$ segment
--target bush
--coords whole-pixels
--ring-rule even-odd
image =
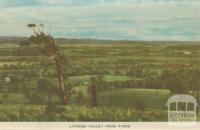
[[[70,106],[58,106],[32,105],[6,105],[4,106],[0,105],[0,121],[85,121],[83,122],[92,121],[98,122],[101,121],[105,122],[108,121],[116,122],[127,121],[167,121],[167,112],[165,111],[155,111],[150,110],[146,111],[139,111],[132,109],[128,108],[106,107],[91,108],[84,106],[68,105]]]

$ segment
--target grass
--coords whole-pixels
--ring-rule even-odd
[[[26,102],[27,102],[27,100],[24,95],[15,93],[0,93],[0,100],[1,104],[21,104],[22,102],[22,104]]]
[[[138,107],[138,103],[143,105],[144,109],[159,109],[166,110],[166,102],[170,95],[170,91],[166,90],[158,90],[158,91],[154,89],[142,89],[128,88],[124,88],[122,89],[118,89],[113,91],[113,97],[112,106],[117,107],[125,107],[136,108]],[[109,106],[110,92],[111,91],[100,91],[98,95],[98,102],[99,106]],[[90,98],[87,91],[88,87],[86,86],[79,86],[72,89],[78,92],[83,92],[83,93],[86,98],[88,102],[85,104],[90,104],[88,99],[90,99]],[[76,99],[75,101],[76,96],[73,96],[72,99],[73,104],[76,104]]]
[[[80,121],[89,122],[110,121],[114,122],[137,121],[166,121],[167,119],[167,115],[166,111],[156,111],[148,110],[141,113],[140,111],[136,111],[135,109],[124,108],[110,107],[103,107],[93,108],[82,105],[81,106],[77,105],[60,106],[58,105],[54,106],[38,105],[3,105],[5,106],[0,105],[0,121],[56,121],[75,122]]]
[[[11,65],[18,65],[20,62],[20,65],[23,65],[36,64],[40,62],[32,62],[28,63],[24,61],[19,62],[17,61],[10,61],[8,62],[0,62],[0,67],[2,67],[6,65],[8,66]]]
[[[73,84],[77,84],[73,87],[75,88],[79,87],[80,89],[80,86],[89,86],[91,82],[91,77],[96,76],[98,75],[83,75],[81,76],[74,76],[68,77],[68,81],[72,83]],[[111,75],[110,75],[101,75],[103,76],[103,80],[110,82],[117,81],[125,81],[133,79],[137,79],[136,80],[139,78],[136,78],[128,76]],[[52,79],[50,80],[54,80],[56,79]]]
[[[99,70],[103,69],[108,70],[103,76],[105,80],[110,82],[119,81],[125,81],[135,79],[137,80],[138,78],[131,77],[126,75],[126,71],[128,71],[130,66],[138,66],[149,70],[160,74],[164,68],[166,67],[162,65],[169,64],[189,64],[195,61],[199,61],[199,50],[197,45],[194,46],[189,44],[181,48],[182,44],[124,44],[101,44],[95,43],[91,44],[61,44],[60,49],[64,54],[72,67],[65,66],[68,69],[75,69],[85,70],[81,74],[83,75],[73,74],[77,76],[68,77],[68,81],[72,83],[73,89],[77,93],[70,98],[70,104],[77,104],[77,98],[78,92],[83,92],[87,103],[82,105],[88,105],[90,104],[89,100],[88,87],[91,82],[91,76],[97,76],[95,72],[90,72],[90,69],[94,67],[95,69]],[[112,106],[121,109],[138,109],[140,108],[157,110],[159,109],[166,110],[166,104],[167,100],[171,93],[167,90],[144,89],[126,88],[121,89],[117,89],[113,91],[113,97]],[[0,48],[1,55],[0,58],[0,72],[5,71],[9,73],[10,70],[3,70],[3,64],[12,65],[16,65],[19,63],[26,65],[29,65],[25,62],[36,63],[41,58],[40,55],[32,55],[37,53],[37,51],[25,51],[22,53],[20,49],[20,54],[17,54],[19,49],[17,44],[2,44]],[[23,104],[27,101],[26,97],[22,94],[16,92],[8,93],[4,93],[0,91],[0,105],[0,109],[6,108],[6,105],[11,104],[7,107],[13,107],[17,104]],[[108,106],[110,97],[110,91],[99,91],[98,96],[98,100],[99,108]],[[187,50],[192,52],[190,56],[186,56],[182,53],[175,56],[173,53],[175,50],[179,50],[179,48],[184,51]],[[48,76],[44,78],[48,78],[58,83],[56,78],[49,77]],[[194,67],[198,68],[200,63],[196,63],[190,68]],[[56,73],[52,66],[48,72]],[[30,88],[35,85],[30,84]],[[116,74],[118,71],[123,73]],[[78,109],[76,112],[79,111],[79,106]],[[38,110],[40,108],[38,105]],[[44,106],[41,107],[44,109]],[[37,106],[33,107],[37,108]]]
[[[125,81],[133,79],[133,77],[125,76],[109,75],[105,75],[104,80],[109,81]]]
[[[104,80],[109,81],[125,81],[133,79],[133,77],[126,76],[112,75],[102,75],[104,79]],[[71,80],[75,80],[86,81],[90,81],[91,79],[91,77],[96,76],[98,75],[84,75],[82,76],[72,76],[68,78]]]
[[[166,109],[166,104],[167,100],[170,95],[170,92],[167,90],[158,90],[158,92],[157,93],[155,89],[131,89],[127,88],[129,89],[124,89],[114,90],[113,95],[113,100],[112,104],[113,106],[124,107],[137,107],[137,103],[140,103],[144,105],[144,108],[149,109]],[[109,102],[110,92],[101,92],[98,97],[100,106],[103,106],[108,105]]]

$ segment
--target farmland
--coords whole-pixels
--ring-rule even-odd
[[[83,40],[55,39],[58,46],[61,54],[63,66],[63,71],[68,92],[70,96],[68,105],[64,106],[60,106],[58,91],[59,86],[55,67],[54,63],[47,60],[36,48],[20,46],[20,42],[25,38],[11,41],[2,40],[0,44],[0,105],[0,111],[4,111],[12,109],[14,115],[4,112],[0,112],[1,121],[14,121],[23,120],[27,121],[50,120],[50,117],[46,117],[45,112],[49,104],[51,104],[52,120],[65,121],[115,121],[166,121],[166,104],[167,100],[171,95],[180,93],[191,94],[196,97],[198,94],[196,92],[197,88],[200,87],[198,74],[200,74],[200,44],[197,42],[142,42],[120,41]],[[91,98],[90,87],[92,77],[96,77],[98,82],[97,85],[97,108],[90,108]],[[41,79],[45,80],[43,86],[47,85],[51,91],[51,101],[48,94],[44,87],[38,88],[38,83]],[[22,120],[21,110],[27,114],[33,110],[38,113],[33,115],[29,118],[26,114]],[[105,114],[110,112],[110,119],[106,119]],[[124,114],[117,115],[118,111]],[[75,114],[70,116],[70,111]],[[96,116],[92,115],[91,113],[96,114]],[[43,120],[40,116],[44,116]]]

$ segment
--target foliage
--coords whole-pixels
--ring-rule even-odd
[[[0,106],[0,121],[98,121],[118,121],[116,122],[123,121],[166,121],[167,119],[167,115],[166,111],[153,110],[143,111],[143,112],[128,108],[127,109],[121,108],[112,107],[108,108],[104,107],[93,108],[89,108],[84,106],[76,106],[72,105],[68,106],[51,106],[31,105],[8,105],[4,106]],[[53,107],[51,108],[48,107]]]
[[[63,65],[63,71],[67,87],[66,93],[70,95],[70,106],[66,108],[58,107],[59,102],[57,73],[54,65],[49,63],[53,61],[47,61],[48,57],[44,57],[41,51],[25,41],[20,47],[15,43],[10,44],[6,42],[1,44],[0,49],[0,103],[4,105],[1,108],[0,116],[1,120],[45,121],[51,120],[58,121],[72,121],[76,120],[87,121],[93,120],[102,121],[112,120],[114,121],[121,120],[140,121],[159,120],[160,113],[156,110],[166,110],[165,104],[168,98],[172,94],[185,93],[194,95],[196,99],[200,99],[199,92],[200,88],[199,75],[200,74],[199,67],[200,64],[199,59],[199,43],[187,43],[183,44],[178,42],[169,44],[155,44],[149,41],[147,45],[140,42],[130,42],[122,41],[118,42],[110,41],[80,40],[74,40],[54,39],[61,56],[61,62]],[[90,100],[87,90],[91,83],[90,77],[97,77],[99,106],[93,109],[89,108]],[[107,108],[109,100],[111,87],[113,90],[112,104],[113,108]],[[133,116],[122,116],[127,114],[128,108],[132,113],[132,109],[136,109]],[[42,79],[46,80],[44,84],[39,87],[37,83]],[[48,100],[49,94],[47,89],[52,89],[50,92],[52,96],[50,104]],[[46,41],[42,41],[41,47],[45,46]],[[71,104],[82,105],[80,106],[71,106]],[[25,104],[20,107],[16,104]],[[150,112],[146,112],[150,109],[154,109]],[[6,81],[9,77],[11,81]],[[42,104],[48,104],[48,107]],[[64,111],[60,114],[58,111]],[[32,36],[33,42],[35,40]]]

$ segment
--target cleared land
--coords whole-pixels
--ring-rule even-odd
[[[109,41],[83,40],[81,44],[81,40],[56,40],[63,58],[65,80],[67,85],[71,92],[70,101],[69,99],[70,105],[76,105],[74,109],[78,111],[79,106],[86,107],[83,111],[90,111],[90,94],[91,78],[101,76],[102,80],[99,85],[98,96],[98,102],[99,112],[102,113],[105,106],[108,111],[113,107],[125,113],[130,109],[137,110],[151,111],[164,113],[161,117],[166,114],[166,101],[172,94],[169,88],[163,87],[162,83],[158,82],[162,76],[164,70],[169,70],[173,72],[180,70],[199,70],[200,62],[200,44],[197,42],[155,42],[137,42],[117,41],[119,42]],[[0,43],[0,72],[1,76],[0,95],[0,103],[5,106],[0,106],[1,110],[10,109],[16,106],[15,110],[20,109],[22,104],[26,106],[27,111],[29,111],[30,104],[35,105],[31,107],[36,111],[41,112],[39,109],[43,110],[49,100],[48,95],[46,90],[37,92],[37,83],[40,78],[48,79],[53,85],[51,101],[55,104],[59,104],[58,87],[57,76],[54,64],[46,62],[45,58],[37,49],[20,47],[18,44],[20,40],[14,43]],[[141,119],[140,116],[135,116],[136,121],[143,120],[151,121],[150,115]],[[95,117],[87,117],[87,120],[98,120],[98,115]],[[77,117],[72,117],[73,120],[81,120],[81,114]],[[35,99],[34,94],[39,93],[42,96]],[[6,118],[6,113],[1,120],[11,120]],[[120,116],[115,118],[109,120],[120,120]],[[10,78],[11,81],[7,82],[6,83],[5,78]],[[154,112],[155,119],[152,119],[152,121],[157,119]],[[133,118],[130,118],[130,122],[134,120]],[[166,120],[166,117],[159,120]],[[105,120],[101,114],[102,118],[100,120]],[[17,116],[15,120],[20,120]],[[189,80],[187,84],[191,84]],[[121,120],[125,120],[121,116]],[[29,120],[37,120],[36,118]],[[57,119],[62,121],[62,118]],[[66,108],[67,110],[73,108]],[[68,115],[66,118],[69,119]],[[39,100],[42,102],[37,102]]]

